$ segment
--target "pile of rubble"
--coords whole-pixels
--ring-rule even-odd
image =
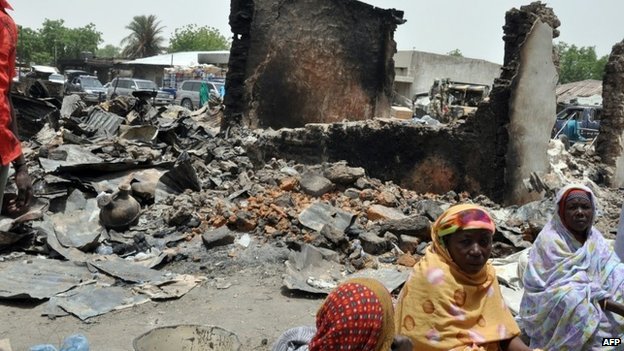
[[[51,317],[71,313],[83,319],[117,308],[156,299],[179,297],[204,279],[202,272],[224,269],[223,260],[236,262],[241,250],[252,246],[281,248],[275,259],[287,262],[286,287],[326,293],[345,273],[400,272],[405,280],[407,268],[415,264],[428,244],[431,224],[450,204],[473,201],[491,210],[497,223],[493,257],[503,257],[528,247],[553,211],[552,196],[555,189],[568,182],[582,181],[594,188],[603,204],[597,226],[608,235],[616,228],[621,196],[618,191],[600,188],[602,170],[593,152],[572,148],[568,153],[558,141],[553,141],[550,152],[553,173],[535,176],[529,183],[537,191],[546,193],[546,199],[521,206],[502,207],[481,195],[451,192],[442,195],[422,194],[367,176],[365,170],[342,162],[307,165],[275,158],[265,164],[254,164],[248,154],[264,131],[235,128],[219,133],[219,118],[206,109],[192,112],[177,106],[154,108],[148,103],[122,97],[87,109],[76,97],[65,97],[58,120],[48,122],[24,144],[37,199],[31,211],[16,218],[0,220],[0,244],[9,254],[1,257],[11,264],[0,272],[4,298],[27,297],[49,300]],[[109,196],[106,204],[127,193],[137,200],[141,210],[112,220],[103,218],[102,197]],[[71,279],[43,292],[39,290],[42,280],[55,281],[55,271],[70,275]],[[183,274],[168,273],[161,269],[169,262],[185,262]],[[27,264],[11,258],[24,257],[17,251],[42,255],[56,260],[30,259]],[[331,277],[315,276],[305,265],[323,266],[323,272],[336,271]],[[100,306],[97,297],[103,294],[119,297],[106,306]],[[25,277],[24,284],[9,283],[16,275]],[[332,268],[322,265],[320,261],[331,262]]]

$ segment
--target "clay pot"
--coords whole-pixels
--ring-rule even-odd
[[[140,205],[136,199],[130,195],[131,189],[130,184],[120,184],[118,192],[111,194],[106,193],[100,194],[97,198],[98,207],[100,208],[100,221],[105,228],[119,230],[124,230],[137,223],[140,213]]]

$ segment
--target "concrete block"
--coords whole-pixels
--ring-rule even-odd
[[[413,115],[413,111],[409,108],[397,106],[392,106],[391,109],[391,116],[395,118],[402,119],[411,119]]]

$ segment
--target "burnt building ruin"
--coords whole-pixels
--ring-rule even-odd
[[[607,183],[613,187],[620,187],[624,186],[624,154],[621,143],[624,137],[624,108],[622,104],[624,100],[624,41],[613,46],[612,50],[605,68],[605,74],[603,80],[603,114],[600,127],[600,132],[596,142],[596,151],[604,163],[613,169],[608,176]]]
[[[353,0],[302,0],[291,2],[272,0],[232,0],[231,6],[230,24],[235,37],[232,45],[226,89],[228,93],[225,102],[227,108],[226,123],[241,122],[253,127],[297,127],[316,122],[329,123],[344,120],[361,120],[388,115],[394,76],[393,56],[396,51],[393,35],[397,25],[403,23],[403,12],[394,10],[384,10]]]
[[[345,160],[351,165],[365,167],[371,176],[394,181],[405,187],[424,193],[431,192],[466,191],[474,195],[481,193],[500,203],[524,203],[541,194],[530,194],[522,181],[533,172],[548,172],[548,162],[546,152],[555,106],[555,87],[557,75],[553,59],[552,38],[558,36],[559,21],[551,9],[540,2],[508,11],[504,28],[505,54],[501,76],[494,82],[489,102],[482,102],[474,116],[452,125],[435,128],[383,119],[363,122],[348,122],[328,124],[309,124],[305,128],[287,129],[264,133],[254,147],[257,160],[266,160],[272,157],[282,157],[310,163]],[[541,86],[536,91],[531,90],[530,86]],[[341,118],[350,119],[347,113]]]
[[[532,173],[542,174],[549,173],[550,165],[546,153],[550,138],[550,127],[556,114],[556,99],[555,92],[558,79],[557,69],[553,60],[553,50],[552,39],[558,36],[556,29],[560,24],[551,10],[537,4],[533,4],[516,11],[510,11],[507,15],[507,25],[511,31],[506,33],[506,50],[514,51],[516,72],[510,81],[509,120],[506,132],[509,136],[505,158],[505,202],[513,204],[521,204],[540,199],[542,194],[528,191],[523,179],[528,179]],[[521,34],[513,38],[513,25]],[[518,39],[522,40],[521,44],[514,41]]]

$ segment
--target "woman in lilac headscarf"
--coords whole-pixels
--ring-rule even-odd
[[[539,234],[529,255],[529,261],[523,279],[525,290],[520,307],[519,324],[530,339],[530,346],[551,350],[584,350],[605,349],[602,345],[603,338],[623,337],[624,333],[624,295],[624,267],[610,245],[593,225],[596,211],[596,203],[594,193],[588,188],[581,185],[570,185],[560,190],[556,198],[557,210],[551,219]]]

